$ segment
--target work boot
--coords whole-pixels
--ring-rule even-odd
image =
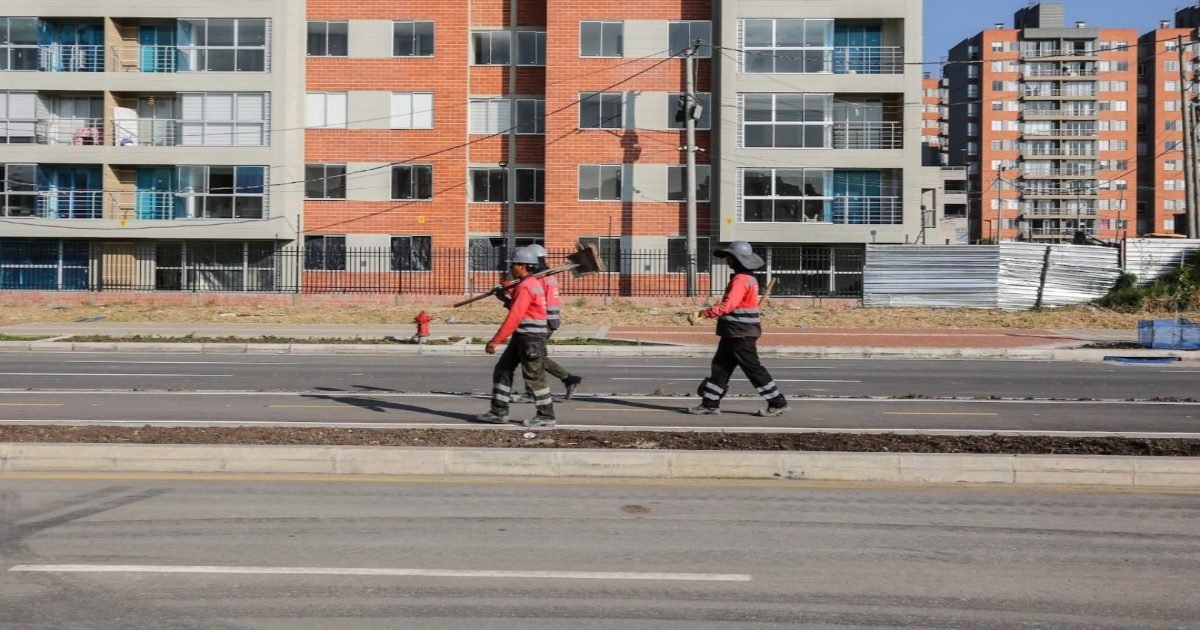
[[[690,407],[683,410],[684,413],[692,415],[720,415],[721,411],[718,407],[708,407],[703,405],[699,405],[694,407]]]
[[[782,415],[786,412],[790,410],[790,406],[785,403],[781,405],[770,405],[765,409],[761,409],[755,414],[759,417],[777,417]]]
[[[563,382],[566,388],[564,398],[568,400],[572,398],[576,390],[582,382],[582,378],[576,375],[569,375]]]
[[[556,424],[556,419],[552,416],[548,416],[540,412],[533,417],[522,421],[522,426],[529,428],[539,427],[544,428],[553,428]]]
[[[508,422],[508,415],[505,413],[497,413],[493,411],[489,411],[476,417],[476,421],[484,423],[500,424],[504,424]]]

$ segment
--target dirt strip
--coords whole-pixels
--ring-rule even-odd
[[[424,447],[718,450],[731,451],[821,451],[921,453],[1105,455],[1200,457],[1200,439],[1156,439],[1101,437],[1076,438],[1052,436],[964,436],[832,433],[794,434],[749,433],[739,434],[669,432],[491,429],[468,430],[440,429],[265,428],[247,427],[140,427],[21,425],[0,425],[0,442],[181,444],[202,445],[334,445]]]

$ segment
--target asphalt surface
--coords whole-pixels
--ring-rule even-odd
[[[768,363],[784,393],[802,397],[784,417],[765,419],[752,414],[763,406],[746,381],[737,381],[719,416],[687,416],[678,411],[697,402],[693,390],[708,366],[705,359],[619,358],[570,358],[562,361],[587,379],[575,400],[557,403],[561,427],[615,427],[840,430],[994,431],[1171,434],[1200,434],[1200,403],[1152,401],[1156,399],[1194,395],[1198,371],[1179,367],[1036,362],[777,360]],[[465,426],[487,407],[492,357],[285,356],[226,354],[0,353],[0,422],[92,422],[129,423],[406,425]],[[516,420],[532,413],[531,405],[518,403],[511,412]],[[965,400],[931,400],[927,397],[959,397]],[[847,396],[877,398],[869,400],[839,400]]]
[[[1200,581],[1200,497],[1194,494],[836,487],[795,484],[636,484],[485,481],[467,482],[105,479],[101,477],[20,479],[0,476],[0,625],[7,630],[192,629],[202,630],[453,629],[538,629],[896,628],[1015,629],[1194,628],[1200,613],[1195,587]]]

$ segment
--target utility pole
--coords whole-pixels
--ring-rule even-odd
[[[685,91],[683,111],[686,139],[686,171],[685,182],[687,225],[686,253],[687,261],[687,295],[691,297],[696,296],[698,292],[697,211],[697,177],[695,131],[696,116],[698,113],[695,89],[695,56],[700,40],[696,40],[685,51]]]
[[[507,211],[506,234],[506,250],[510,257],[516,248],[516,201],[517,187],[516,176],[517,148],[517,57],[517,20],[518,0],[509,0],[510,48],[510,62],[508,68],[508,96],[510,115],[508,134],[507,161],[505,176],[506,180],[506,207]]]
[[[994,244],[999,245],[1002,239],[1002,214],[1005,200],[1002,193],[1003,175],[1003,169],[999,165],[996,170],[996,182],[995,187],[997,191],[997,217],[995,227],[995,237]]]
[[[1184,167],[1186,183],[1185,201],[1187,224],[1187,234],[1189,238],[1198,238],[1196,218],[1197,214],[1197,184],[1195,120],[1193,115],[1192,90],[1187,70],[1188,64],[1183,35],[1177,37],[1177,49],[1179,64],[1180,95],[1181,113],[1183,121],[1183,131]]]

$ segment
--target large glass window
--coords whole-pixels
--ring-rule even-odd
[[[6,164],[0,166],[0,174],[3,178],[0,182],[0,216],[15,217],[28,217],[35,216],[37,209],[37,193],[36,166],[32,164]]]
[[[782,94],[746,94],[741,96],[742,142],[744,147],[787,148],[828,148],[832,146],[832,94],[821,94],[786,93]]]
[[[742,21],[743,39],[743,71],[749,73],[827,73],[832,71],[834,28],[834,21],[829,19],[748,19]]]
[[[401,57],[430,57],[434,55],[434,22],[428,21],[417,22],[407,21],[405,22],[393,22],[393,55]]]
[[[471,192],[470,198],[472,202],[484,203],[493,202],[503,202],[507,200],[506,192],[507,188],[507,168],[473,168],[469,169]]]
[[[546,66],[546,31],[517,31],[517,65],[526,66]]]
[[[0,144],[26,144],[33,143],[35,139],[37,108],[37,96],[35,92],[0,92]]]
[[[179,97],[180,109],[180,131],[179,146],[265,146],[269,143],[266,131],[268,114],[268,95],[264,93],[181,93]]]
[[[309,21],[307,27],[307,55],[314,56],[346,57],[348,53],[348,21]]]
[[[687,237],[670,237],[667,242],[668,266],[668,273],[687,273]],[[711,266],[711,250],[710,239],[706,237],[697,237],[697,265],[698,273],[709,273]]]
[[[267,20],[246,18],[178,19],[176,39],[179,53],[178,71],[262,72],[268,70],[268,55]]]
[[[13,70],[35,71],[39,69],[38,38],[38,20],[34,18],[0,18],[0,71]]]
[[[623,127],[623,115],[624,93],[585,93],[580,95],[580,111],[579,128],[584,129],[619,129]]]
[[[497,31],[472,32],[473,63],[477,65],[508,65],[510,61],[511,35],[509,31],[501,30]]]
[[[391,129],[433,129],[433,112],[434,97],[433,93],[393,93],[391,101]]]
[[[341,235],[310,235],[305,237],[305,268],[309,270],[332,271],[344,271],[346,267],[346,237]]]
[[[267,168],[262,166],[181,166],[178,170],[178,199],[182,207],[182,214],[189,218],[220,219],[261,219],[267,217]]]
[[[697,41],[705,43],[698,46],[694,56],[701,58],[711,58],[712,28],[711,21],[704,21],[681,21],[669,23],[669,44],[671,56],[683,56],[688,47],[695,46]]]
[[[622,197],[622,165],[599,165],[581,164],[579,168],[578,179],[578,196],[581,201],[620,201]]]
[[[392,199],[399,200],[431,200],[433,194],[432,187],[433,169],[432,165],[397,165],[392,167]]]
[[[507,260],[507,238],[498,236],[469,237],[469,245],[468,266],[471,271],[507,271],[509,267]],[[519,248],[538,243],[540,244],[541,239],[530,237],[519,237],[514,237],[514,245]]]
[[[307,164],[305,168],[305,197],[309,199],[346,199],[346,164]]]
[[[668,165],[668,201],[686,201],[686,165]],[[710,165],[697,165],[696,186],[696,197],[698,202],[706,202],[710,201],[709,192],[711,169]]]
[[[807,222],[830,222],[831,182],[832,169],[743,169],[741,173],[742,181],[741,201],[744,222],[779,222],[784,223]]]
[[[544,169],[520,168],[516,171],[516,182],[517,190],[516,203],[544,203]]]
[[[580,25],[580,57],[623,57],[623,51],[624,23],[617,21],[610,22],[594,21],[582,21]]]
[[[523,135],[545,134],[545,99],[518,99],[516,103],[516,133]]]
[[[391,271],[430,271],[432,255],[432,237],[428,235],[391,236]]]
[[[586,247],[589,246],[595,247],[598,254],[604,266],[605,272],[618,273],[622,270],[621,259],[621,249],[622,239],[619,237],[585,237],[579,237],[579,243]]]

